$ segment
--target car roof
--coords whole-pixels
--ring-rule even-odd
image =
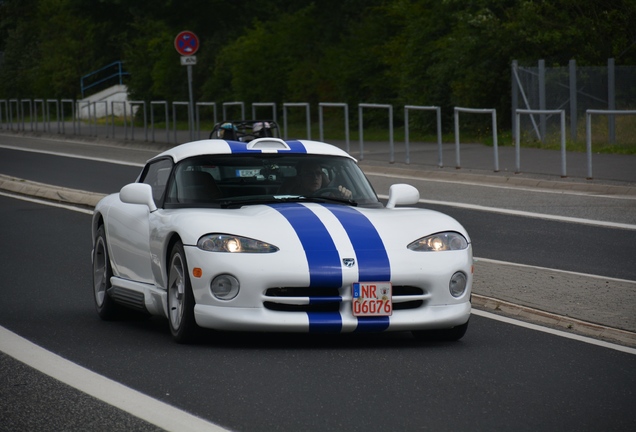
[[[175,163],[184,159],[201,155],[226,154],[272,153],[304,154],[329,155],[345,157],[356,160],[347,153],[334,145],[321,142],[309,140],[291,140],[285,141],[281,139],[268,137],[254,140],[249,142],[229,141],[218,139],[208,139],[190,142],[176,146],[163,152],[151,159],[152,160],[165,157],[171,157]]]

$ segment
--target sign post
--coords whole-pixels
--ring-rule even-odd
[[[176,37],[174,43],[176,51],[182,55],[181,60],[181,65],[187,66],[188,85],[189,95],[188,115],[190,136],[190,141],[194,140],[194,108],[192,84],[192,66],[196,64],[196,56],[194,56],[199,47],[199,41],[197,36],[193,33],[189,31],[181,31]]]

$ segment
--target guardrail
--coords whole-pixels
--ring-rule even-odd
[[[104,101],[91,102],[68,99],[15,99],[0,99],[0,130],[36,132],[42,130],[49,133],[53,130],[59,134],[87,135],[95,138],[101,133],[107,138],[119,138],[136,140],[134,116],[141,111],[143,120],[143,140],[157,142],[155,108],[161,109],[165,123],[165,143],[179,143],[179,134],[185,135],[177,129],[179,107],[186,107],[186,116],[190,116],[189,102],[147,101],[111,101],[110,105]],[[537,110],[517,109],[515,114],[515,173],[521,173],[520,116],[555,114],[560,115],[561,161],[561,177],[567,177],[565,110]],[[496,109],[454,107],[455,163],[457,169],[461,169],[460,126],[459,113],[487,114],[491,116],[493,139],[493,171],[499,172],[499,154]],[[404,163],[411,164],[410,120],[409,116],[412,111],[430,111],[436,114],[437,152],[437,166],[443,167],[443,149],[441,129],[441,108],[437,106],[425,106],[405,105],[404,110]],[[367,109],[387,109],[388,137],[388,163],[395,163],[394,118],[392,105],[359,103],[358,108],[359,140],[359,160],[365,157],[364,114]],[[592,180],[592,115],[635,115],[636,110],[590,110],[586,111],[587,178]],[[325,103],[318,103],[318,122],[320,141],[324,140],[324,111],[328,108],[343,109],[343,130],[345,138],[345,150],[350,153],[349,105],[345,103]],[[311,139],[311,106],[308,102],[283,103],[284,130],[283,137],[288,138],[288,110],[295,107],[304,108],[306,124],[307,139]],[[201,138],[201,110],[211,106],[213,121],[217,123],[217,102],[196,102],[196,137]],[[232,108],[240,108],[241,120],[245,119],[245,102],[223,102],[223,120],[228,119]],[[271,108],[272,117],[276,121],[277,103],[252,103],[251,110],[252,118],[256,120],[256,108]],[[82,109],[89,114],[83,122],[77,117]],[[148,126],[148,108],[150,112],[150,126]],[[172,108],[172,119],[170,119],[170,104]],[[172,122],[172,139],[169,131]],[[190,140],[196,139],[191,132]],[[104,119],[101,125],[98,118]],[[82,126],[88,129],[83,133]]]

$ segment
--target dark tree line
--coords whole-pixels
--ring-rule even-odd
[[[617,65],[636,65],[636,2],[631,0],[199,0],[0,0],[0,98],[78,98],[81,76],[114,61],[123,60],[130,75],[128,86],[135,100],[188,100],[186,75],[174,46],[174,38],[182,29],[196,32],[201,42],[194,71],[195,99],[204,101],[287,102],[357,102],[425,105],[491,107],[501,110],[503,120],[510,108],[510,63],[515,58],[520,64],[535,65],[538,59],[545,59],[548,66],[563,65],[575,58],[578,65],[607,65],[607,58],[615,58]]]

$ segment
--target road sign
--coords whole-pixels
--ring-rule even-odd
[[[197,57],[193,55],[191,56],[183,56],[180,58],[181,62],[181,65],[185,66],[192,65],[196,65],[197,63]]]
[[[176,36],[174,44],[176,49],[178,53],[184,56],[188,56],[192,55],[196,53],[199,47],[199,41],[197,36],[193,33],[189,31],[182,31]]]

